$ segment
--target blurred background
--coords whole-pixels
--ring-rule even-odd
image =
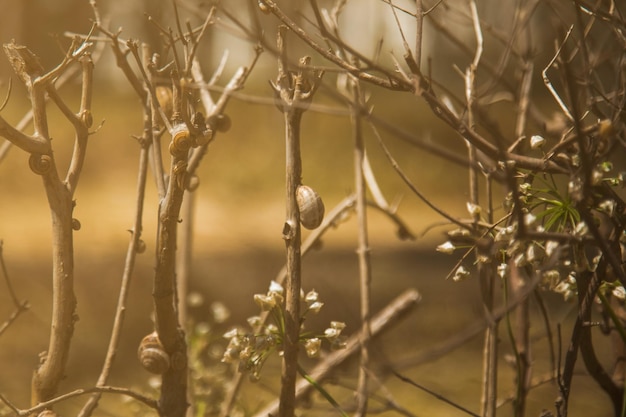
[[[276,58],[268,51],[262,55],[248,83],[226,107],[233,126],[212,143],[199,171],[200,186],[193,196],[193,220],[193,254],[190,290],[203,301],[191,310],[193,323],[209,323],[216,305],[224,305],[231,313],[212,330],[216,341],[227,328],[258,312],[252,294],[264,292],[284,263],[284,243],[281,237],[284,214],[284,128],[281,114],[273,104],[268,80],[276,79]],[[94,385],[106,350],[135,209],[139,147],[133,136],[142,134],[141,105],[118,69],[108,46],[96,61],[93,110],[94,125],[102,125],[90,139],[88,154],[76,196],[75,217],[81,221],[81,230],[75,233],[75,277],[79,316],[64,390]],[[437,253],[434,248],[444,241],[449,226],[408,189],[394,172],[369,129],[365,129],[368,156],[386,199],[399,203],[398,213],[417,239],[399,241],[393,222],[374,209],[368,212],[376,312],[407,288],[417,288],[423,296],[418,308],[374,344],[375,360],[381,364],[406,360],[481,321],[483,316],[477,281],[455,282],[445,279],[459,257]],[[6,265],[17,294],[32,305],[0,339],[0,391],[21,407],[28,406],[31,374],[49,338],[50,293],[50,219],[41,179],[28,169],[28,154],[14,147],[0,164],[0,233]],[[354,190],[352,135],[348,107],[327,93],[335,88],[337,73],[329,71],[310,111],[304,115],[302,129],[303,181],[320,192],[328,211]],[[0,41],[26,45],[49,70],[61,61],[72,33],[88,34],[94,16],[87,0],[0,0]],[[322,247],[304,258],[304,289],[317,289],[326,305],[310,326],[323,326],[330,320],[346,321],[351,334],[359,324],[356,220],[352,216],[325,236]],[[110,383],[150,392],[149,379],[134,357],[138,343],[152,328],[151,282],[154,265],[157,196],[151,180],[146,197],[143,237],[149,249],[137,258],[121,347]],[[463,98],[463,80],[456,69],[464,70],[472,59],[463,48],[476,46],[465,0],[445,1],[426,22],[423,56],[429,72]],[[406,175],[431,201],[456,217],[467,217],[467,169],[428,153],[407,140],[385,134],[384,140]],[[415,380],[478,413],[479,409],[482,335],[478,335],[443,358],[405,369]],[[346,41],[367,56],[380,55],[379,62],[392,69],[394,57],[401,60],[403,49],[395,18],[384,1],[348,1],[341,21]],[[466,151],[463,141],[432,114],[418,97],[365,86],[376,116],[415,138],[462,155]],[[159,31],[146,15],[166,27],[175,25],[171,1],[102,0],[97,3],[111,30],[122,29],[121,38],[159,45]],[[226,14],[219,14],[201,45],[199,55],[206,78],[210,77],[227,50],[228,60],[218,84],[224,86],[237,68],[250,65],[256,44]],[[485,60],[497,61],[503,49],[495,34],[510,28],[516,1],[478,1],[480,15],[491,33],[485,44]],[[397,380],[390,382],[390,391],[415,415],[460,416],[465,414]],[[571,416],[610,416],[610,405],[585,375],[575,379],[576,396],[572,399]],[[12,76],[11,95],[1,115],[15,125],[30,108],[26,92],[2,55],[0,59],[0,97],[5,95]],[[539,5],[529,22],[531,36],[525,39],[538,67],[546,65],[554,51],[547,14]],[[72,153],[73,131],[53,105],[48,107],[55,154],[61,170],[66,168]],[[274,43],[277,21],[270,16],[256,21],[249,2],[230,0],[222,5],[231,15],[251,28],[261,28],[268,43]],[[267,377],[260,386],[245,385],[244,405],[252,412],[275,395],[279,362],[268,364]],[[547,295],[553,320],[563,325],[563,334],[567,336],[575,308],[554,294]],[[557,391],[553,384],[546,384],[532,393],[527,415],[536,417],[543,408],[551,408]],[[181,5],[181,18],[196,26],[202,24],[210,2]],[[513,132],[511,108],[505,104],[488,108],[504,133]],[[545,332],[539,326],[530,330],[536,340],[537,369],[547,369]],[[548,115],[556,110],[538,76],[532,90],[539,106]],[[284,10],[306,22],[309,2],[283,1]],[[95,415],[141,415],[141,410],[120,414],[118,399],[107,400]],[[503,399],[513,390],[513,369],[504,366],[499,391]],[[62,96],[77,109],[80,90],[77,80],[62,88]],[[2,283],[0,283],[0,322],[14,309]],[[442,36],[430,20],[451,29],[465,44],[459,45]],[[293,37],[289,41],[291,57],[312,53]],[[349,365],[337,375],[347,385],[354,384],[355,371]],[[59,407],[73,416],[84,402],[76,398]],[[399,19],[407,33],[413,33],[413,18],[400,12]],[[505,68],[503,74],[515,83],[517,68]],[[502,338],[502,362],[507,360],[508,339]],[[395,1],[395,5],[412,9],[411,1]],[[495,189],[495,201],[500,203],[503,191]],[[329,65],[315,55],[313,65]],[[321,7],[331,7],[335,2],[319,1]],[[498,415],[511,415],[505,404]]]

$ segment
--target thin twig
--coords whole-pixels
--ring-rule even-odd
[[[54,405],[72,398],[93,393],[105,393],[123,395],[130,397],[140,402],[153,409],[157,410],[159,409],[158,402],[155,400],[130,389],[110,386],[97,386],[92,388],[78,389],[70,392],[53,398],[49,400],[27,409],[20,409],[7,400],[5,396],[0,393],[0,400],[8,406],[18,416],[22,417],[32,415],[41,411],[49,408]]]
[[[283,353],[280,398],[279,417],[293,417],[295,407],[295,387],[297,372],[300,326],[301,258],[301,242],[300,213],[297,200],[297,189],[301,185],[302,169],[300,150],[300,124],[303,113],[318,87],[322,74],[315,74],[312,78],[304,71],[310,58],[302,58],[299,72],[289,71],[286,57],[287,51],[285,44],[286,29],[283,25],[279,30],[277,41],[280,57],[278,63],[278,72],[277,81],[272,84],[275,93],[281,100],[280,108],[283,113],[286,132],[285,140],[286,152],[286,218],[283,230],[283,238],[286,244],[287,254],[287,278],[285,288],[285,301]]]
[[[144,137],[140,139],[141,148],[140,152],[138,173],[136,206],[133,227],[130,231],[131,235],[127,251],[124,269],[122,277],[116,310],[112,330],[106,355],[96,386],[103,386],[107,383],[118,349],[122,329],[124,322],[126,310],[126,306],[136,258],[137,254],[145,250],[145,245],[141,239],[143,218],[143,209],[145,197],[145,189],[147,180],[148,160],[150,140]],[[91,415],[97,406],[101,395],[100,391],[91,397],[81,410],[77,417],[87,417]]]
[[[8,292],[13,303],[16,308],[6,321],[0,325],[0,337],[21,314],[29,309],[29,305],[28,301],[24,301],[20,302],[13,288],[5,262],[3,252],[3,242],[4,241],[0,240],[0,270],[2,273]]]
[[[371,329],[369,325],[369,320],[371,312],[371,269],[370,252],[367,228],[366,197],[366,187],[364,173],[365,149],[359,108],[363,106],[364,102],[357,78],[350,78],[353,96],[353,106],[352,125],[354,141],[354,164],[356,199],[356,206],[358,234],[358,246],[357,251],[359,262],[359,282],[360,294],[361,332],[362,338],[360,353],[360,364],[356,395],[357,404],[356,417],[364,417],[367,413],[368,384],[369,350],[368,342],[371,337]]]
[[[449,405],[465,413],[474,417],[480,417],[480,415],[473,412],[451,400],[440,394],[424,386],[405,376],[394,370],[393,369],[392,374],[402,381],[411,385],[433,396],[439,400],[444,402]]]
[[[567,117],[571,121],[575,120],[574,119],[570,111],[552,84],[546,72],[553,66],[555,62],[559,57],[562,49],[569,38],[574,27],[572,24],[568,30],[561,44],[557,49],[554,56],[542,71],[542,75],[544,83],[551,94],[563,112]]]

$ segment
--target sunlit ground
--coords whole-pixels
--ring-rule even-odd
[[[258,312],[251,295],[264,291],[285,262],[281,234],[284,217],[284,172],[281,116],[273,106],[233,102],[230,108],[233,130],[217,138],[205,158],[200,173],[200,186],[195,195],[193,255],[191,289],[204,295],[205,306],[192,311],[195,321],[202,321],[211,302],[222,301],[233,313],[224,327],[245,323],[245,318]],[[372,344],[373,368],[394,400],[417,416],[462,416],[467,415],[384,372],[387,366],[401,363],[452,337],[483,318],[477,282],[472,279],[458,284],[444,279],[460,255],[437,254],[433,248],[443,241],[445,227],[433,227],[442,220],[410,191],[392,171],[373,138],[367,137],[368,152],[380,186],[389,201],[399,201],[399,213],[417,237],[416,241],[398,241],[393,223],[378,212],[368,211],[373,275],[373,307],[376,312],[407,288],[417,288],[423,299],[414,311]],[[91,138],[89,152],[77,194],[74,214],[83,227],[75,235],[76,288],[79,319],[63,391],[95,384],[110,333],[136,201],[136,169],[139,147],[130,136],[141,134],[141,117],[133,97],[97,101],[93,107],[96,124],[106,119],[101,129]],[[4,243],[4,258],[18,297],[29,300],[31,307],[0,339],[0,391],[22,407],[28,406],[31,374],[49,336],[50,288],[49,212],[40,180],[28,169],[27,154],[15,148],[0,166],[0,237]],[[322,248],[307,255],[303,265],[304,289],[317,289],[325,303],[321,315],[310,323],[322,330],[329,320],[345,321],[351,334],[359,324],[356,224],[353,216],[325,236]],[[303,120],[303,182],[314,187],[322,195],[328,211],[354,189],[352,145],[347,117],[308,113]],[[148,390],[147,376],[134,357],[139,340],[151,330],[151,288],[157,197],[152,182],[147,191],[143,236],[149,249],[137,258],[122,340],[110,384]],[[406,365],[397,370],[422,385],[475,412],[479,412],[482,332],[445,356],[420,365]],[[408,177],[435,203],[456,216],[465,216],[465,170],[433,157],[396,139],[385,138]],[[611,416],[610,404],[581,368],[574,381],[570,416]],[[270,361],[262,374],[261,384],[244,384],[241,403],[251,413],[275,397],[278,381],[277,361]],[[513,367],[505,363],[511,352],[505,321],[500,324],[500,354],[499,395],[503,400],[513,393]],[[549,372],[544,326],[536,315],[531,329],[535,375],[539,378]],[[558,392],[554,383],[547,383],[530,393],[527,416],[536,416],[544,408],[552,409]],[[337,370],[329,390],[341,400],[349,399],[356,380],[354,361]],[[553,323],[563,323],[563,351],[567,345],[574,308],[556,296],[547,296]],[[441,124],[419,117],[408,123],[421,135],[439,143],[455,143],[456,138],[441,130]],[[55,155],[63,168],[67,162],[71,137],[65,125],[54,132]],[[0,322],[10,314],[13,309],[2,282],[0,293]],[[124,415],[116,398],[102,403],[102,415]],[[414,98],[406,97],[381,111],[393,121],[394,109],[413,103]],[[74,415],[83,402],[75,399],[59,407],[66,415]],[[372,410],[381,410],[385,389],[372,396]],[[330,415],[329,410],[313,408],[302,415]],[[20,110],[6,109],[8,120],[19,120]],[[503,405],[498,415],[510,416],[510,405]],[[316,395],[315,407],[329,407]]]

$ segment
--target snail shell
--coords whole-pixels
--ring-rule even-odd
[[[261,11],[266,14],[270,14],[270,10],[268,6],[264,1],[265,0],[258,0],[258,6]]]
[[[225,114],[215,114],[217,115],[212,115],[207,118],[207,123],[210,125],[212,129],[221,132],[227,132],[232,127],[232,122],[229,116]]]
[[[144,369],[155,374],[163,374],[170,368],[170,357],[164,349],[160,341],[156,332],[153,332],[142,339],[138,349],[138,357]]]
[[[323,202],[321,198],[310,186],[300,185],[297,189],[296,198],[300,214],[300,223],[306,228],[311,230],[317,228],[321,223],[323,219],[325,210]]]
[[[88,128],[90,128],[93,124],[93,117],[91,111],[87,109],[86,109],[81,112],[79,116],[84,125]]]
[[[163,86],[157,86],[155,90],[156,96],[157,101],[158,101],[161,108],[165,114],[168,119],[171,119],[173,112],[173,95],[171,87]]]
[[[193,143],[189,129],[185,123],[179,123],[172,127],[172,139],[169,150],[171,154],[178,154],[186,152],[190,149]]]
[[[146,248],[146,244],[144,240],[140,239],[137,242],[136,248],[136,252],[139,254],[141,254],[145,252]]]
[[[43,175],[50,171],[52,167],[52,158],[50,155],[38,154],[31,154],[29,158],[29,165],[32,171],[39,175]]]

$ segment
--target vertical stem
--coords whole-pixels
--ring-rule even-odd
[[[195,204],[195,192],[188,192],[181,208],[183,223],[182,223],[179,237],[178,256],[176,264],[176,279],[178,299],[178,311],[179,323],[186,331],[190,331],[188,318],[187,303],[188,286],[191,272],[192,254],[193,224],[194,224],[193,211]],[[191,405],[187,410],[187,417],[192,417],[194,412],[193,390],[188,390],[187,395],[187,400]],[[191,386],[191,374],[188,374],[188,385]],[[189,352],[186,352],[187,358]]]
[[[483,390],[481,400],[481,414],[485,417],[494,417],[496,411],[497,389],[497,321],[491,321],[486,331],[483,350],[483,374],[482,378]],[[474,111],[475,101],[475,74],[481,60],[483,48],[483,38],[475,0],[470,0],[469,4],[477,43],[474,59],[467,69],[465,76],[465,90],[468,110],[467,114],[469,130],[475,131]],[[494,270],[492,265],[478,261],[478,270],[483,304],[488,316],[492,316],[494,297]],[[470,162],[469,181],[470,200],[473,205],[479,206],[478,174],[476,166],[477,150],[473,144],[467,142],[468,150],[468,158]],[[473,221],[478,222],[481,216],[480,212],[476,211],[473,215]]]
[[[190,277],[192,257],[193,221],[193,211],[195,199],[195,192],[188,192],[183,202],[181,209],[183,222],[181,224],[177,254],[178,254],[176,265],[176,279],[178,299],[178,311],[179,321],[183,328],[186,328],[188,320],[186,299],[188,292],[188,285]]]
[[[64,376],[76,319],[76,299],[73,286],[74,281],[72,213],[73,209],[72,193],[66,184],[60,180],[51,148],[46,161],[46,168],[39,172],[42,176],[51,215],[52,233],[52,313],[49,345],[44,359],[33,375],[31,398],[33,404],[51,399],[57,391],[59,384]],[[50,141],[46,112],[44,91],[46,84],[42,77],[31,77],[32,84],[30,90],[35,130],[39,136],[45,138],[49,147]],[[40,158],[33,154],[31,158]]]
[[[371,273],[367,227],[366,198],[366,189],[363,168],[365,156],[365,151],[359,113],[361,102],[361,97],[358,80],[354,80],[354,102],[352,108],[352,121],[355,144],[354,153],[354,165],[356,196],[356,208],[358,228],[358,247],[357,251],[359,262],[361,320],[362,326],[360,337],[361,344],[360,355],[360,365],[357,390],[357,409],[355,416],[361,417],[367,415],[368,381],[369,351],[368,346],[371,335],[370,318],[371,310],[370,306],[371,296]]]
[[[525,413],[526,399],[531,376],[530,359],[530,343],[529,332],[530,324],[529,301],[528,296],[515,308],[515,340],[511,341],[515,344],[515,350],[517,369],[517,382],[516,397],[514,403],[514,417],[523,417]],[[511,298],[514,299],[524,292],[526,283],[521,273],[520,269],[515,266],[513,262],[510,262],[510,278]]]
[[[485,417],[494,417],[496,413],[497,387],[497,359],[498,345],[497,347],[498,321],[490,323],[485,332],[483,355],[483,389],[481,401],[481,415]],[[478,263],[478,271],[482,289],[482,295],[484,307],[490,314],[493,310],[494,288],[494,280],[493,269],[490,264]]]
[[[286,219],[283,230],[283,238],[286,244],[287,254],[287,273],[285,289],[285,324],[283,340],[283,354],[279,412],[278,417],[293,417],[295,408],[295,389],[298,370],[298,345],[300,333],[301,250],[300,214],[297,202],[297,188],[301,183],[302,169],[300,151],[300,124],[303,112],[307,109],[318,86],[323,73],[313,73],[314,77],[309,77],[305,70],[310,65],[310,57],[300,58],[300,70],[296,73],[289,71],[285,43],[286,27],[280,26],[277,41],[279,53],[277,82],[272,84],[275,93],[280,102],[279,107],[283,113],[286,131]]]
[[[296,198],[297,188],[300,184],[301,178],[301,162],[299,136],[300,132],[300,122],[302,113],[298,108],[290,107],[285,110],[286,140],[286,200],[287,204],[285,228],[283,232],[287,250],[287,272],[285,308],[285,331],[283,343],[283,354],[279,413],[279,417],[293,417],[295,408],[295,390],[297,373],[298,353],[298,345],[300,325],[301,252],[300,254],[301,232],[299,218],[299,211]]]
[[[416,6],[416,23],[415,46],[415,57],[414,57],[418,70],[421,65],[423,30],[423,20],[424,16],[423,9],[423,0],[415,0]]]
[[[178,221],[184,193],[183,189],[186,161],[186,154],[173,154],[170,172],[170,178],[167,193],[159,208],[159,229],[157,235],[157,261],[154,282],[153,296],[155,309],[155,323],[157,332],[166,352],[170,355],[172,364],[162,377],[161,395],[160,399],[161,413],[166,417],[185,417],[187,406],[187,382],[186,345],[183,329],[179,326],[177,306],[175,264]],[[181,359],[174,360],[175,356]]]
[[[525,413],[526,398],[531,376],[531,350],[529,334],[530,321],[529,310],[529,300],[527,295],[524,300],[520,302],[515,312],[516,321],[515,319],[516,332],[514,341],[515,345],[517,369],[517,382],[516,398],[514,404],[514,412],[516,417],[523,417]],[[515,130],[517,140],[522,139],[526,126],[529,105],[533,71],[534,67],[531,61],[524,61],[522,80],[520,88],[520,98]],[[510,266],[511,273],[510,278],[511,297],[515,298],[524,292],[526,282],[519,269],[511,261]],[[517,186],[517,182],[513,181],[514,186]]]
[[[188,408],[187,397],[187,348],[183,329],[179,321],[176,271],[177,237],[181,208],[184,196],[187,173],[188,147],[189,136],[183,135],[173,135],[169,147],[171,158],[167,188],[164,197],[159,204],[156,263],[153,294],[155,313],[155,325],[158,336],[165,350],[170,356],[170,367],[162,376],[160,403],[160,413],[166,417],[184,417]],[[173,120],[177,123],[182,123],[180,93],[177,73],[172,71],[173,105]]]
[[[128,296],[137,253],[139,252],[139,248],[142,230],[142,224],[145,190],[147,176],[150,142],[150,140],[144,137],[141,143],[141,147],[139,163],[135,217],[132,233],[127,252],[118,301],[111,335],[104,363],[99,377],[96,386],[101,386],[106,385],[118,349],[122,327],[124,321]],[[86,417],[91,415],[97,406],[102,393],[98,392],[93,394],[85,404],[79,413],[77,417]]]
[[[54,396],[64,375],[76,318],[75,314],[76,300],[73,288],[73,244],[72,217],[72,200],[71,195],[58,177],[55,166],[49,172],[43,175],[43,181],[51,213],[52,227],[52,251],[53,265],[52,278],[53,286],[51,331],[48,349],[44,360],[33,375],[33,405],[50,399]]]

